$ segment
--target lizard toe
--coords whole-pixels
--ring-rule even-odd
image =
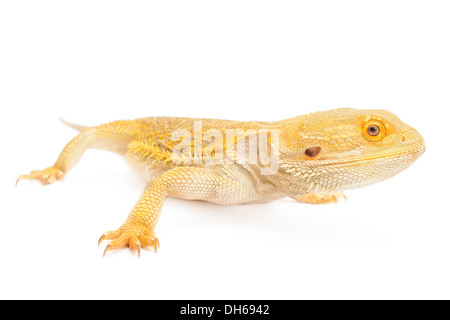
[[[131,249],[136,249],[139,257],[140,257],[141,248],[152,247],[156,253],[159,246],[159,241],[153,232],[144,231],[143,229],[137,230],[136,228],[122,227],[115,231],[110,231],[103,234],[100,238],[98,242],[99,246],[104,240],[110,240],[104,251],[104,257],[108,251],[109,251],[121,248],[127,246]]]
[[[310,193],[299,196],[293,196],[292,198],[298,201],[298,202],[312,204],[326,204],[333,203],[335,204],[342,199],[347,200],[346,196],[341,192],[333,192],[335,193],[319,194]]]
[[[57,168],[53,167],[49,167],[43,170],[34,170],[32,171],[28,174],[24,174],[19,176],[16,182],[16,187],[20,180],[39,180],[42,185],[52,184],[53,183],[57,180],[59,180],[63,179],[64,175],[63,171]]]

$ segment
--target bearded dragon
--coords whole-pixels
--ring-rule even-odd
[[[342,191],[366,186],[392,177],[412,164],[425,150],[424,140],[416,130],[404,123],[393,113],[383,110],[362,110],[346,108],[318,112],[274,122],[242,121],[164,117],[152,117],[133,120],[122,120],[91,127],[70,125],[81,132],[66,145],[53,166],[19,176],[18,180],[38,180],[43,184],[49,184],[62,179],[79,161],[86,149],[93,148],[111,151],[121,155],[142,175],[147,183],[145,190],[123,225],[116,230],[105,232],[98,241],[110,240],[103,253],[126,246],[139,251],[144,247],[153,247],[155,253],[160,243],[154,232],[165,197],[172,197],[194,200],[202,200],[224,205],[274,201],[286,197],[290,197],[302,203],[318,204],[333,203],[344,197]]]

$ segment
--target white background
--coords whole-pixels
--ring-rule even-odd
[[[2,1],[0,5],[0,105],[1,109],[0,298],[169,299],[388,299],[450,298],[450,246],[449,173],[450,3],[443,1],[236,1]],[[64,182],[44,187],[33,181],[14,186],[17,175],[52,165],[63,147],[77,133],[59,122],[58,117],[80,124],[94,125],[114,120],[163,115],[270,121],[337,107],[374,108],[388,109],[421,132],[427,144],[427,152],[413,166],[392,179],[363,189],[347,192],[348,201],[328,206],[303,205],[287,199],[263,205],[223,206],[168,198],[156,230],[162,246],[157,254],[145,249],[140,257],[126,248],[102,257],[104,246],[95,245],[102,232],[120,227],[144,188],[144,183],[117,155],[90,149]]]

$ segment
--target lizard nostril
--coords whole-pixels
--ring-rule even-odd
[[[406,141],[406,137],[404,136],[402,136],[401,139],[402,142],[405,142]]]

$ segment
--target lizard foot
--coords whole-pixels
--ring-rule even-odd
[[[52,184],[53,183],[57,180],[59,180],[63,179],[64,175],[63,171],[52,166],[47,168],[43,170],[35,170],[30,172],[30,174],[26,174],[22,175],[19,176],[16,182],[16,187],[20,180],[38,180],[40,181],[42,185]]]
[[[298,202],[312,204],[323,204],[334,203],[336,204],[340,199],[344,199],[347,200],[346,196],[341,192],[334,192],[336,193],[318,194],[310,193],[299,196],[293,196],[292,198],[298,201]]]
[[[137,249],[138,255],[140,258],[140,249],[152,246],[156,254],[158,248],[160,244],[158,239],[152,231],[148,231],[146,226],[142,226],[130,225],[126,223],[116,231],[110,231],[103,234],[98,241],[98,246],[105,240],[111,240],[106,247],[104,251],[103,256],[109,251],[121,248],[127,246],[133,249]]]

